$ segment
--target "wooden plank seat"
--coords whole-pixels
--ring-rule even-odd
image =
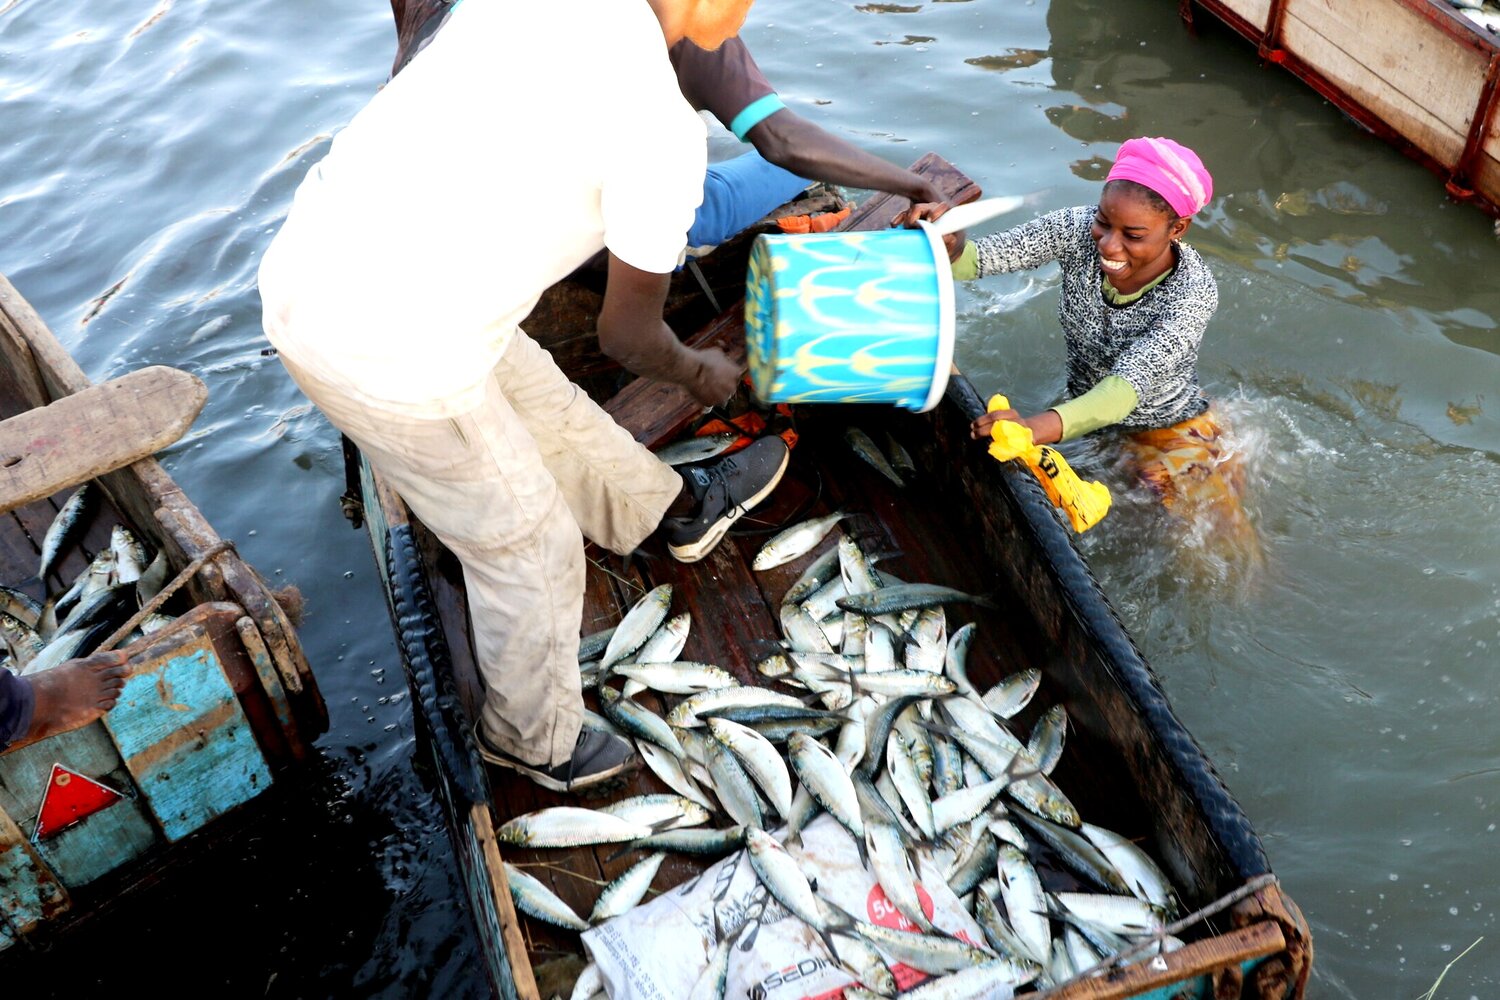
[[[205,383],[187,372],[164,366],[151,366],[86,388],[41,407],[26,410],[0,422],[0,510],[11,510],[150,456],[181,438],[208,399]]]

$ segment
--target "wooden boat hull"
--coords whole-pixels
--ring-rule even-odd
[[[195,845],[208,841],[240,806],[261,795],[283,771],[310,755],[313,739],[327,729],[327,713],[291,622],[264,580],[224,542],[156,461],[149,457],[91,480],[102,497],[79,546],[61,562],[57,576],[70,580],[105,546],[114,523],[126,526],[151,549],[165,552],[173,576],[196,562],[202,564],[166,606],[179,617],[168,627],[122,648],[134,670],[115,709],[92,725],[0,755],[0,951],[24,937],[35,947],[136,885],[156,878]],[[12,285],[0,276],[0,418],[33,410],[87,389],[91,382]],[[0,515],[0,577],[15,584],[36,572],[36,544],[71,489]],[[91,788],[106,806],[54,829],[45,821],[65,789]]]
[[[1363,126],[1439,175],[1453,198],[1474,203],[1490,214],[1500,216],[1500,127],[1496,124],[1500,71],[1500,41],[1440,0],[1275,0],[1179,0],[1183,18],[1193,24],[1195,3],[1256,45],[1260,58],[1289,70]]]
[[[925,416],[867,407],[808,407],[795,410],[800,440],[789,473],[767,507],[771,522],[848,504],[874,546],[901,554],[897,575],[991,593],[1002,609],[980,623],[992,649],[969,667],[977,683],[1026,666],[1041,667],[1045,701],[1067,705],[1073,731],[1058,783],[1078,790],[1082,812],[1145,843],[1196,908],[1236,894],[1243,898],[1213,919],[1212,930],[1152,967],[1136,966],[1055,994],[1070,997],[1170,997],[1193,982],[1222,996],[1300,997],[1311,960],[1310,936],[1294,904],[1280,891],[1254,830],[1181,723],[1036,482],[1015,463],[1000,466],[969,441],[966,428],[983,406],[968,380],[956,375],[941,406]],[[502,997],[542,996],[525,940],[542,950],[577,949],[576,937],[517,919],[499,862],[493,825],[530,809],[566,801],[505,772],[485,772],[474,753],[470,725],[484,694],[473,664],[461,575],[455,560],[366,464],[359,464],[364,510],[421,722],[419,739],[432,759],[494,992]],[[675,610],[690,610],[697,653],[751,683],[757,679],[751,664],[775,627],[775,600],[796,573],[790,568],[753,574],[747,565],[760,540],[731,536],[702,563],[684,566],[664,557],[632,568],[591,549],[583,632],[611,626],[641,587],[673,583]],[[641,441],[658,447],[702,412],[671,387],[637,380],[608,400],[605,407]],[[853,455],[841,438],[846,423],[898,437],[913,451],[924,478],[899,492]],[[691,339],[743,349],[742,319],[732,309]],[[930,156],[919,164],[959,202],[980,193],[949,165]],[[623,862],[576,852],[558,864],[580,864],[594,878],[611,876]],[[852,226],[881,226],[895,208],[878,197],[849,218]],[[669,858],[655,884],[665,888],[695,874],[697,867]],[[559,895],[583,902],[574,881],[558,878],[550,884]],[[508,847],[507,859],[518,862],[541,856]],[[640,777],[625,793],[661,789]]]

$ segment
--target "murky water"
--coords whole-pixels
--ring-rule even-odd
[[[1081,544],[1176,706],[1262,834],[1276,870],[1313,925],[1319,955],[1312,997],[1417,997],[1481,934],[1486,938],[1446,975],[1440,997],[1495,997],[1500,979],[1493,858],[1500,847],[1500,748],[1492,674],[1500,641],[1500,335],[1499,244],[1478,211],[1447,203],[1435,178],[1361,132],[1287,74],[1258,66],[1248,45],[1213,25],[1195,41],[1162,0],[985,0],[858,5],[848,0],[759,0],[745,33],[767,73],[798,112],[899,163],[936,149],[994,193],[1034,193],[1037,209],[1089,202],[1117,142],[1137,134],[1167,134],[1197,148],[1215,175],[1217,196],[1189,236],[1217,272],[1222,304],[1201,356],[1204,381],[1231,419],[1254,474],[1250,501],[1265,559],[1256,573],[1224,573],[1129,490],[1101,445],[1070,448],[1074,466],[1116,486],[1116,512]],[[160,942],[193,944],[215,992],[259,996],[474,994],[480,989],[436,809],[411,759],[411,717],[365,539],[340,519],[341,465],[335,438],[261,349],[253,270],[305,167],[385,77],[395,43],[381,0],[292,3],[159,0],[157,4],[0,2],[0,265],[97,379],[149,363],[175,363],[204,377],[212,395],[190,438],[169,451],[167,465],[210,518],[259,568],[303,587],[311,610],[303,635],[334,716],[321,764],[242,840],[208,861],[195,885],[110,917],[47,963],[57,993],[143,980],[132,962],[93,961],[126,924]],[[1044,271],[984,281],[961,293],[961,363],[984,391],[1003,391],[1024,408],[1046,406],[1064,386],[1054,274]]]

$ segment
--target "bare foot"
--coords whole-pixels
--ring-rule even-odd
[[[80,728],[98,719],[115,704],[131,671],[123,652],[116,650],[66,661],[51,669],[21,678],[32,685],[35,701],[31,725],[24,737],[10,742],[13,749],[48,737]]]

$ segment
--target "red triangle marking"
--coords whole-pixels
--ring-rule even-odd
[[[52,836],[111,806],[123,798],[121,793],[93,779],[54,763],[40,809],[33,838],[37,840]]]

